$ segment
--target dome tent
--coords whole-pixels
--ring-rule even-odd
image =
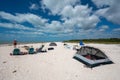
[[[91,68],[102,64],[108,64],[113,63],[102,51],[96,48],[87,46],[84,46],[80,48],[76,53],[73,58],[74,58],[80,61],[85,64],[89,67]]]
[[[52,42],[48,45],[51,46],[57,46],[57,44],[53,42]]]

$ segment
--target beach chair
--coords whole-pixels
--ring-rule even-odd
[[[21,52],[20,49],[16,48],[12,51],[14,52],[9,54],[12,55],[24,55],[29,53],[27,52]]]
[[[13,55],[20,55],[20,49],[16,48],[13,50]]]
[[[35,53],[34,48],[30,48],[29,50],[29,54],[34,54]]]

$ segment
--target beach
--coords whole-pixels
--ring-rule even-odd
[[[120,75],[119,77],[120,71],[120,44],[96,44],[92,43],[88,44],[84,44],[86,45],[98,48],[104,52],[109,58],[111,60],[115,63],[114,64],[102,65],[97,67],[91,68],[93,69],[85,67],[84,64],[74,59],[73,58],[73,57],[76,52],[75,50],[69,49],[64,46],[62,42],[56,42],[58,46],[54,46],[54,50],[46,51],[48,52],[34,54],[30,55],[31,54],[15,56],[10,56],[10,52],[11,54],[14,48],[13,46],[9,46],[5,45],[6,46],[0,46],[0,80],[120,80]],[[21,47],[25,45],[29,46],[33,46],[33,48],[37,48],[41,45],[44,44],[47,48],[49,47],[49,43],[35,43],[33,44],[22,44],[17,46],[20,47]],[[76,43],[66,43],[69,45],[79,45]]]

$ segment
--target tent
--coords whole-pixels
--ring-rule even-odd
[[[84,46],[80,48],[76,53],[73,58],[78,60],[85,64],[89,67],[91,68],[102,64],[109,64],[113,63],[102,51],[96,48],[87,46]]]
[[[57,46],[57,44],[53,42],[48,45],[50,46]]]

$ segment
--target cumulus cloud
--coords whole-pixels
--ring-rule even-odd
[[[44,7],[49,9],[53,15],[55,14],[59,14],[61,16],[61,20],[63,20],[63,22],[57,21],[52,21],[49,23],[46,21],[48,20],[34,14],[29,13],[25,14],[16,13],[15,15],[1,11],[0,13],[0,17],[4,19],[8,20],[12,22],[15,22],[20,24],[21,23],[27,22],[33,25],[35,29],[36,29],[42,32],[55,33],[62,33],[60,34],[65,33],[63,34],[70,33],[68,34],[72,33],[76,33],[80,31],[78,30],[84,29],[82,30],[87,30],[95,28],[98,22],[99,22],[99,18],[96,15],[92,14],[91,16],[92,10],[92,9],[87,6],[89,5],[75,5],[77,2],[80,3],[78,0],[62,0],[64,1],[59,0],[55,1],[57,0],[44,0],[41,2]],[[35,4],[33,4],[32,3],[31,8],[34,8],[35,6]],[[74,4],[74,8],[73,6]]]
[[[88,8],[88,5],[77,5],[74,7],[70,5],[67,6],[66,5],[62,11],[61,10],[61,15],[64,17],[70,18],[81,17],[89,17],[89,16],[91,12],[91,8]]]
[[[109,6],[113,4],[114,0],[92,0],[94,3],[94,5],[95,3],[97,7],[100,7]]]
[[[43,0],[42,5],[44,5],[44,7],[49,9],[53,15],[55,14],[59,14],[61,17],[62,22],[54,20],[48,23],[47,21],[48,20],[34,14],[29,13],[25,14],[15,13],[14,15],[6,12],[1,11],[0,13],[0,17],[3,19],[5,19],[11,21],[11,25],[9,22],[9,24],[11,28],[15,28],[15,30],[17,26],[14,26],[16,25],[12,23],[15,22],[20,28],[20,26],[24,26],[24,28],[28,28],[27,27],[23,25],[19,25],[22,23],[27,22],[33,25],[34,27],[34,31],[30,30],[32,31],[31,33],[27,32],[26,33],[26,34],[30,34],[33,33],[33,35],[37,35],[49,34],[49,36],[60,37],[68,36],[69,33],[69,36],[73,36],[76,35],[77,37],[84,36],[85,36],[91,32],[96,26],[99,21],[99,19],[96,15],[92,14],[92,9],[87,6],[89,5],[75,5],[78,0],[67,0],[63,1],[59,0],[58,1],[54,0]],[[20,31],[15,33],[22,34],[26,32],[24,32],[23,32]],[[31,8],[35,6],[36,5],[31,5]],[[7,28],[9,28],[9,26],[6,25]],[[14,33],[16,32],[11,32]],[[81,36],[80,34],[81,32]],[[12,27],[13,26],[15,27]],[[41,33],[43,34],[40,34]]]
[[[16,29],[25,30],[35,30],[32,28],[30,28],[20,24],[7,23],[0,23],[0,27],[12,29]]]
[[[64,30],[63,27],[62,23],[61,23],[57,21],[53,21],[49,24],[46,24],[46,27],[49,31],[60,32]]]
[[[70,28],[74,28],[87,30],[93,28],[95,28],[99,20],[97,16],[92,16],[88,18],[81,18],[83,19],[77,18],[70,19],[65,21],[64,25]]]
[[[105,25],[99,27],[99,29],[96,29],[96,27],[99,21],[100,21],[99,16],[102,16],[106,18],[110,21],[119,24],[119,12],[117,11],[120,11],[117,7],[120,5],[115,5],[115,2],[116,0],[113,2],[113,0],[92,0],[97,6],[100,9],[95,11],[95,13],[91,10],[93,9],[87,6],[89,5],[84,5],[78,4],[76,4],[81,2],[78,0],[42,0],[41,2],[43,10],[45,10],[45,8],[50,10],[50,16],[59,15],[61,19],[57,20],[53,20],[49,21],[47,19],[43,18],[40,16],[30,13],[23,13],[25,14],[17,13],[13,14],[2,11],[0,11],[0,18],[3,19],[10,21],[12,23],[0,23],[0,27],[8,28],[11,29],[15,29],[24,30],[24,31],[14,32],[16,31],[11,31],[11,33],[16,34],[14,33],[20,34],[24,34],[29,35],[29,34],[33,36],[37,35],[42,35],[52,37],[65,37],[70,36],[76,38],[92,38],[96,37],[96,38],[101,36],[106,37],[107,35],[111,36],[109,35],[111,34],[104,35],[106,30],[109,29],[109,26]],[[32,10],[37,10],[38,8],[38,6],[37,5],[33,3],[29,8]],[[26,26],[22,23],[27,22],[33,25],[33,28],[30,28]],[[106,5],[107,5],[110,7],[104,8],[102,7]],[[115,29],[112,31],[119,31],[119,29]],[[29,32],[25,31],[26,30],[32,30]]]
[[[0,17],[4,19],[15,21],[17,20],[15,16],[10,14],[3,11],[0,11]]]
[[[105,17],[108,20],[116,24],[119,24],[120,25],[120,22],[119,21],[120,21],[120,8],[119,7],[120,7],[119,3],[120,3],[120,0],[108,0],[108,3],[109,3],[109,7],[103,9],[99,9],[98,11],[96,11],[96,14],[100,16],[102,16]],[[107,2],[107,0],[104,0],[100,4],[105,4]],[[99,1],[101,1],[101,0],[93,0],[96,3],[97,2],[99,3]],[[110,3],[109,3],[110,2]],[[96,5],[97,5],[97,4]]]
[[[77,5],[73,7],[72,5],[65,5],[61,11],[59,11],[59,15],[63,16],[62,17],[61,20],[63,20],[63,22],[55,21],[50,22],[52,23],[48,23],[47,22],[46,27],[48,30],[46,31],[53,33],[70,33],[68,34],[73,33],[75,33],[82,29],[86,30],[90,29],[95,28],[98,22],[99,22],[99,19],[96,15],[92,14],[94,15],[90,15],[92,12],[91,8],[88,8],[88,5],[83,5],[85,6],[81,5]]]
[[[23,22],[28,22],[32,24],[34,26],[38,28],[43,27],[44,27],[44,25],[47,20],[48,19],[44,19],[36,15],[32,14],[16,14],[17,17],[21,19],[18,20],[21,20]]]
[[[109,9],[110,8],[103,8],[105,9],[100,9],[95,12],[96,15],[99,16],[103,16],[104,17],[106,13]]]
[[[62,16],[62,19],[61,20],[65,21],[62,23],[60,23],[56,25],[55,26],[53,21],[51,24],[47,25],[47,27],[48,25],[51,29],[54,28],[56,30],[63,30],[64,28],[64,32],[74,32],[74,29],[76,32],[76,29],[82,29],[87,30],[92,28],[96,28],[95,27],[99,21],[99,18],[95,15],[94,14],[92,15],[91,16],[92,10],[91,8],[88,8],[88,5],[79,5],[81,4],[77,5],[74,4],[76,4],[79,1],[77,0],[64,0],[66,1],[62,0],[64,1],[59,0],[55,1],[57,0],[43,0],[44,7],[49,8],[53,15],[56,14],[58,14]],[[54,27],[50,27],[51,26],[53,26],[54,24]],[[58,26],[59,24],[59,28]]]
[[[67,5],[74,5],[80,1],[78,0],[42,0],[42,2],[41,2],[43,6],[50,10],[52,14],[59,14],[57,13],[61,12],[62,9]]]
[[[104,31],[110,28],[108,27],[110,26],[104,25],[100,27],[99,31]]]
[[[36,35],[43,35],[43,33],[36,30],[37,31],[28,31],[30,32],[26,31],[16,31],[18,32],[14,31],[6,31],[9,33],[16,34],[29,35],[33,36]]]
[[[28,22],[36,27],[43,27],[45,22],[48,20],[46,19],[44,19],[36,15],[30,13],[24,14],[17,13],[14,15],[12,15],[12,14],[1,11],[0,12],[0,17],[4,19],[8,20],[12,22],[23,23],[24,22]]]
[[[65,20],[64,26],[65,25],[71,28],[71,27],[74,28],[72,27],[77,27],[79,30],[79,28],[82,29],[80,28],[87,30],[88,29],[95,28],[96,25],[99,21],[99,19],[96,15],[92,14],[94,15],[90,15],[92,12],[91,8],[88,8],[88,5],[82,6],[84,5],[78,5],[74,7],[70,6],[66,6],[61,12],[62,17],[63,15],[63,20]]]
[[[38,5],[33,3],[34,4],[30,4],[32,5],[28,8],[31,10],[38,10],[39,8],[39,6]]]
[[[112,30],[115,32],[120,32],[120,28],[116,28]]]

